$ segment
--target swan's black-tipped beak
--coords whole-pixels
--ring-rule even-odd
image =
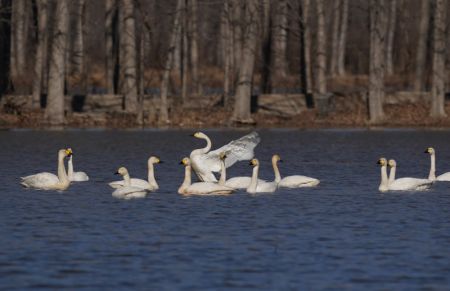
[[[250,166],[253,166],[253,164],[251,160],[249,163]]]
[[[281,162],[281,163],[285,161],[281,159],[278,161]]]
[[[380,160],[378,160],[377,163],[377,165],[381,165],[382,164]]]
[[[427,148],[424,152],[425,153],[429,153]]]
[[[120,174],[117,170],[114,174],[115,175],[119,175]]]
[[[180,165],[184,165],[183,161],[180,161],[179,163]]]
[[[194,137],[195,137],[195,133],[191,134],[189,134],[189,136]]]

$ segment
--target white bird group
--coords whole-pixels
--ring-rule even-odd
[[[216,150],[211,151],[212,143],[209,137],[205,133],[197,132],[193,136],[206,141],[206,146],[192,151],[189,158],[184,158],[180,163],[185,166],[185,178],[177,193],[185,195],[210,195],[229,194],[238,189],[245,189],[249,193],[273,193],[280,187],[290,188],[311,187],[318,185],[320,180],[300,175],[289,176],[282,179],[277,163],[282,161],[279,155],[273,155],[272,162],[275,177],[273,181],[266,181],[258,178],[260,164],[258,160],[254,158],[254,149],[260,141],[258,133],[253,132],[229,143]],[[45,172],[23,177],[21,183],[24,187],[45,190],[66,190],[72,182],[89,181],[88,175],[83,172],[74,172],[73,165],[73,155],[72,148],[58,150],[58,175]],[[110,182],[109,186],[115,189],[111,196],[118,198],[126,199],[146,197],[147,193],[158,190],[159,186],[155,178],[154,164],[163,163],[157,156],[151,156],[148,160],[148,180],[132,178],[125,167],[120,167],[116,173],[122,176],[123,180]],[[251,159],[250,164],[253,168],[251,177],[235,177],[226,180],[226,169],[239,161]],[[200,181],[192,184],[192,169],[196,174]],[[64,162],[64,158],[69,158],[67,173]],[[213,172],[221,172],[219,182]]]
[[[428,179],[418,178],[414,178],[408,177],[396,179],[396,170],[397,164],[395,160],[391,159],[388,161],[384,158],[380,158],[377,163],[381,168],[381,182],[379,186],[379,191],[383,192],[390,191],[419,191],[428,189],[435,181],[450,181],[450,172],[445,173],[437,177],[435,176],[436,168],[436,161],[435,152],[434,148],[430,147],[425,150],[425,154],[426,153],[430,154],[431,160],[431,164]],[[387,169],[388,165],[390,168],[390,173],[388,178]]]

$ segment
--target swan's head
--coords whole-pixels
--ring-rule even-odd
[[[272,162],[274,163],[278,162],[282,162],[282,160],[280,156],[281,155],[276,154],[272,156]]]
[[[128,174],[128,172],[126,168],[124,167],[120,167],[115,174],[118,175],[124,176]]]
[[[377,162],[378,165],[382,166],[386,166],[387,164],[387,160],[384,158],[380,158]]]
[[[58,151],[58,156],[63,157],[61,158],[67,157],[71,157],[72,155],[72,151],[69,147],[68,149],[62,149]]]
[[[434,154],[435,152],[435,151],[433,147],[429,147],[423,152],[425,153]]]
[[[197,138],[203,139],[207,137],[204,133],[200,132],[197,132],[192,135]]]
[[[390,159],[388,163],[388,166],[392,168],[396,167],[396,161],[392,159]]]
[[[253,159],[248,163],[252,166],[258,166],[259,164],[259,163],[258,159]]]
[[[154,164],[163,163],[163,161],[161,161],[159,157],[155,156],[151,156],[148,160],[148,164]]]
[[[219,154],[220,161],[221,159],[222,161],[226,159],[227,157],[227,156],[226,152],[223,152]]]
[[[180,165],[181,164],[185,166],[191,165],[190,164],[190,159],[186,157],[184,158],[180,161]]]

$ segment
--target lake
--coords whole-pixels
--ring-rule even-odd
[[[205,142],[188,136],[196,130],[136,130],[0,131],[0,289],[56,288],[89,289],[214,290],[234,289],[243,290],[405,290],[422,289],[445,290],[450,284],[450,183],[436,183],[429,191],[401,193],[379,193],[380,170],[376,162],[380,156],[397,159],[397,177],[427,177],[430,165],[430,155],[422,153],[430,145],[437,151],[437,175],[450,170],[450,131],[391,130],[259,130],[262,140],[256,149],[256,155],[261,161],[260,177],[273,180],[270,158],[272,154],[279,153],[284,161],[280,166],[281,175],[301,174],[321,179],[320,185],[314,188],[290,190],[280,189],[274,194],[249,195],[243,190],[229,196],[183,197],[176,192],[183,179],[184,168],[177,163],[193,149],[203,147]],[[86,171],[92,180],[74,184],[65,192],[31,190],[20,187],[19,177],[44,171],[56,173],[57,149],[73,147],[75,170]],[[113,198],[107,182],[118,179],[113,174],[119,166],[126,166],[132,177],[146,178],[146,160],[151,155],[157,155],[165,162],[156,166],[155,172],[161,188],[144,199],[126,201]],[[212,140],[214,149],[243,135],[249,131],[205,130]],[[228,170],[228,177],[251,174],[251,167],[244,160]]]

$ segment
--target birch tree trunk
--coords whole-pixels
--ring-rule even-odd
[[[316,87],[316,94],[320,95],[324,95],[327,91],[326,68],[326,34],[325,19],[324,4],[324,0],[316,0],[317,16],[317,46],[316,55],[317,63],[316,74],[317,74],[316,78],[317,82]]]
[[[340,0],[334,0],[333,11],[332,34],[331,53],[330,64],[330,68],[329,73],[333,76],[337,75],[337,71],[338,71],[337,67],[338,61],[339,46],[340,26],[341,15],[342,5],[342,1]]]
[[[68,5],[68,0],[56,1],[56,6],[54,11],[55,15],[55,21],[51,47],[49,70],[48,91],[47,104],[45,112],[46,117],[50,124],[55,125],[62,125],[64,122],[64,89],[65,63],[65,56],[67,44],[67,36],[69,20]]]
[[[431,91],[432,95],[430,116],[435,117],[446,117],[445,106],[445,81],[447,77],[445,70],[446,52],[446,28],[447,0],[435,0],[435,2],[433,36],[433,59],[432,82],[432,86]]]
[[[159,123],[169,123],[168,104],[168,99],[167,101],[170,73],[173,67],[175,48],[178,41],[179,43],[180,33],[180,19],[182,15],[183,0],[178,0],[173,22],[172,30],[170,38],[169,46],[163,74],[163,79],[161,85],[161,98],[159,119]]]
[[[384,51],[385,39],[384,40],[386,25],[385,8],[385,0],[370,0],[369,8],[370,18],[370,48],[369,81],[369,92],[368,94],[370,122],[373,123],[380,123],[384,118],[383,103],[384,95],[384,79],[385,65],[384,61],[385,57]]]
[[[396,11],[397,1],[395,0],[390,0],[389,18],[388,23],[387,37],[386,56],[386,73],[391,76],[394,72],[393,59],[393,49],[395,32],[396,24]]]
[[[305,53],[304,53],[306,72],[307,93],[310,94],[313,83],[312,82],[312,73],[311,50],[311,32],[309,20],[310,6],[310,0],[302,0],[302,18],[304,29],[304,47]]]
[[[273,46],[272,50],[273,56],[272,58],[273,62],[273,66],[271,70],[276,73],[274,74],[283,78],[286,77],[287,69],[286,58],[287,36],[287,0],[279,0],[276,7],[276,11],[274,19],[273,33],[272,46]]]
[[[414,91],[424,91],[424,73],[426,65],[427,45],[428,39],[428,35],[430,19],[430,0],[421,0],[421,17],[419,27],[419,31],[417,47],[416,62],[414,85]]]
[[[138,105],[137,91],[136,56],[136,37],[134,4],[133,0],[122,0],[123,18],[123,32],[121,38],[122,43],[120,47],[124,49],[123,55],[124,59],[124,67],[125,103],[125,111],[132,113],[137,113]]]
[[[201,85],[199,79],[199,63],[198,40],[199,36],[198,31],[198,15],[197,17],[198,5],[197,0],[189,0],[190,11],[191,45],[190,51],[191,55],[190,56],[192,68],[192,86],[194,95],[198,96],[201,95]],[[225,3],[228,0],[224,0]]]
[[[115,65],[114,48],[115,21],[113,20],[117,18],[117,9],[116,0],[105,0],[105,46],[106,50],[105,55],[105,68],[106,88],[108,94],[114,94],[114,69]]]
[[[43,64],[46,63],[47,57],[47,37],[48,15],[48,0],[36,0],[37,10],[38,26],[37,41],[36,52],[34,68],[34,75],[32,93],[32,105],[34,109],[40,108],[40,102],[42,90],[43,78],[43,71],[44,67]]]
[[[348,23],[349,0],[342,0],[342,15],[340,23],[340,27],[339,40],[338,50],[337,59],[338,57],[337,64],[337,73],[340,77],[341,76],[345,75],[345,64],[346,46]]]
[[[244,19],[246,23],[245,35],[242,46],[242,56],[239,73],[238,83],[236,91],[234,109],[232,119],[234,122],[243,123],[255,123],[251,117],[251,102],[252,80],[253,75],[258,33],[258,21],[259,17],[258,12],[258,0],[248,0],[246,4],[245,15]]]

